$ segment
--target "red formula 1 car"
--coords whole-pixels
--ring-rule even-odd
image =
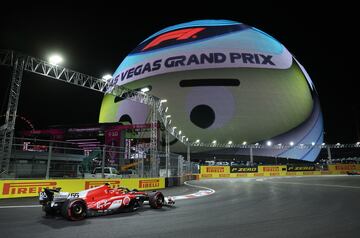
[[[350,175],[360,175],[360,171],[352,170],[354,171],[347,171],[347,174]]]
[[[141,207],[144,203],[148,203],[153,209],[160,209],[164,205],[173,205],[175,202],[172,197],[165,197],[160,191],[155,191],[150,193],[142,192],[135,190],[131,190],[122,187],[118,188],[112,188],[107,184],[101,186],[85,190],[76,193],[60,192],[61,188],[53,189],[44,188],[44,191],[39,193],[39,201],[46,215],[53,215],[60,214],[64,217],[70,220],[80,220],[86,218],[84,217],[100,214],[109,214],[117,212],[129,212],[134,211]]]

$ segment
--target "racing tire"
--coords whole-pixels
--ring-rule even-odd
[[[154,192],[149,194],[149,203],[151,208],[158,209],[162,208],[162,207],[164,204],[164,197],[162,193],[160,192]]]
[[[45,213],[45,217],[46,215],[47,217],[56,215],[56,210],[52,208],[51,208],[49,204],[44,204],[46,205],[43,205],[42,209]]]
[[[123,211],[126,212],[133,212],[139,209],[141,206],[137,200],[133,199],[132,199],[129,204],[129,205],[124,208]]]
[[[84,219],[86,216],[87,207],[85,203],[82,199],[75,199],[73,200],[69,200],[64,203],[61,209],[61,212],[62,216],[69,220],[76,221]]]

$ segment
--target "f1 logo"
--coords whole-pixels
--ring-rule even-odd
[[[143,51],[149,49],[156,46],[165,41],[172,40],[170,39],[182,40],[186,40],[190,38],[196,38],[196,34],[204,30],[206,28],[202,28],[198,27],[199,28],[194,28],[184,29],[173,31],[163,34],[157,37],[148,44],[141,50]]]

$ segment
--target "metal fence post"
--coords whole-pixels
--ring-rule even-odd
[[[181,172],[182,169],[181,168],[183,163],[182,162],[183,158],[182,160],[182,156],[179,156],[178,159],[178,172],[177,170],[178,175],[176,176],[182,176],[182,170]]]
[[[190,144],[188,144],[187,147],[187,158],[188,166],[188,170],[191,170],[186,172],[189,174],[192,174],[191,164],[190,151]]]
[[[144,158],[141,158],[139,165],[139,171],[140,169],[139,174],[139,175],[142,179],[144,176]]]
[[[164,177],[169,177],[170,158],[170,151],[169,138],[169,134],[166,130],[165,133],[165,160],[166,166],[165,165],[166,172],[166,176]]]
[[[105,178],[104,172],[105,158],[106,148],[104,144],[103,148],[102,159],[101,170],[102,178]]]
[[[327,147],[328,159],[328,164],[332,164],[331,152],[329,144]]]
[[[49,149],[47,164],[46,175],[46,179],[49,179],[50,168],[52,153],[52,144],[51,146],[50,144]]]
[[[253,148],[250,144],[250,165],[253,165],[254,164],[253,157]]]

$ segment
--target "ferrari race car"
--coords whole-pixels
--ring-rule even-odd
[[[347,171],[347,174],[350,175],[360,175],[360,171],[354,171],[356,170],[352,171]]]
[[[158,209],[162,208],[163,205],[173,205],[175,202],[173,197],[165,197],[161,192],[157,191],[148,193],[135,190],[131,190],[122,187],[116,188],[110,188],[109,183],[98,187],[92,188],[75,193],[61,192],[61,188],[53,189],[45,188],[39,195],[39,201],[42,206],[42,208],[46,215],[54,215],[59,214],[70,220],[80,220],[90,216],[116,213],[117,212],[129,212],[134,211],[143,206],[143,204],[148,203],[151,208]]]

